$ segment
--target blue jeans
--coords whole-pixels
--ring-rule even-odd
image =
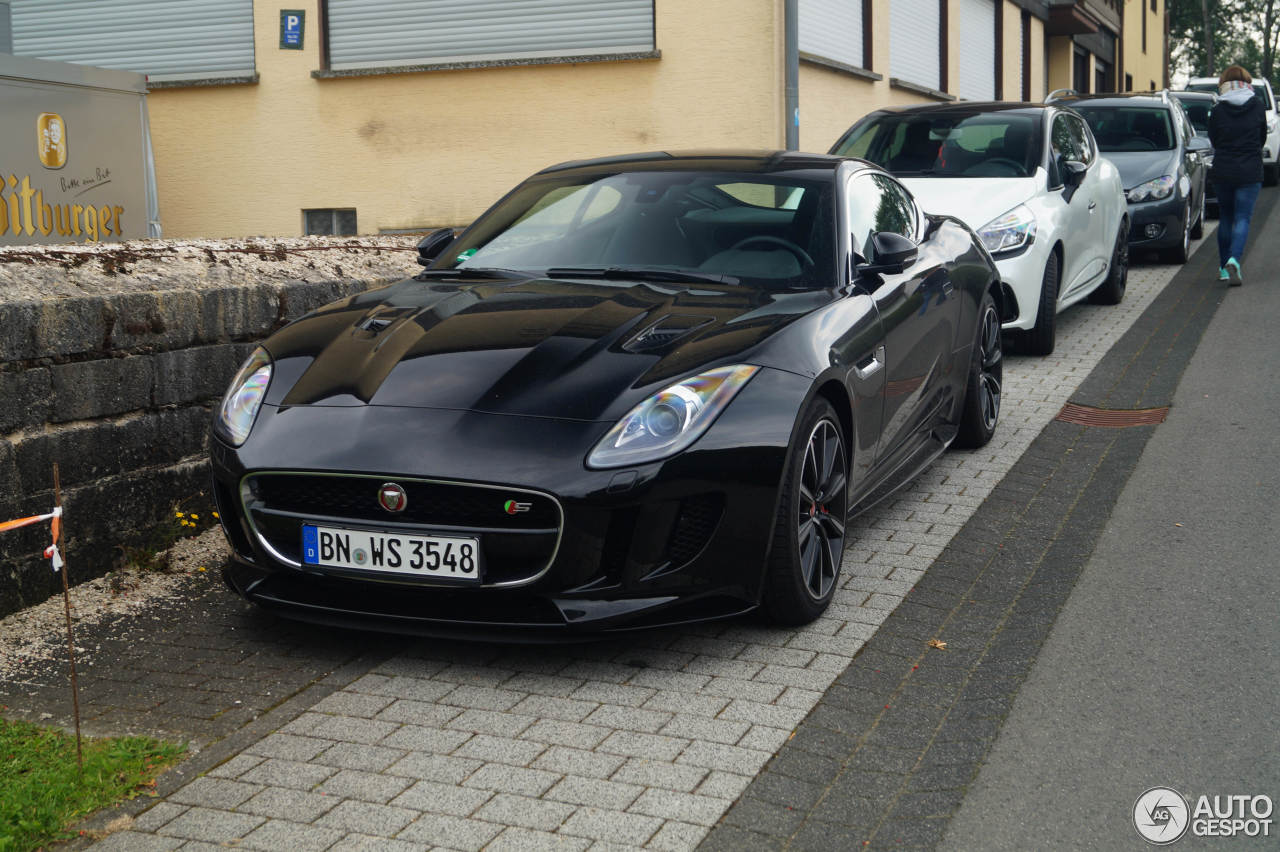
[[[1219,224],[1217,234],[1220,262],[1220,267],[1225,267],[1228,259],[1234,258],[1239,262],[1242,257],[1248,237],[1251,216],[1260,190],[1261,183],[1238,185],[1215,182],[1219,207]]]

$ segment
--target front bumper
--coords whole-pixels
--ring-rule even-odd
[[[1129,202],[1128,207],[1131,221],[1129,243],[1131,249],[1154,249],[1175,247],[1182,243],[1183,213],[1186,201],[1184,197],[1175,192],[1168,198],[1155,201]]]
[[[582,459],[611,424],[529,418],[455,411],[364,406],[263,409],[248,442],[237,451],[212,438],[214,492],[235,559],[223,575],[233,589],[250,602],[309,621],[419,634],[456,633],[496,636],[515,631],[554,641],[595,632],[682,623],[743,613],[757,606],[771,544],[777,495],[795,416],[804,404],[808,381],[768,368],[757,374],[701,439],[683,453],[665,461],[614,470],[588,470]],[[303,522],[423,535],[449,533],[478,536],[486,572],[480,585],[463,586],[434,578],[303,566],[298,556]],[[386,481],[439,491],[430,513],[398,518],[376,507],[377,488]],[[501,509],[509,497],[534,503],[531,514],[513,517]]]
[[[1037,238],[1027,250],[1015,256],[996,259],[996,265],[1005,289],[1007,305],[1005,314],[1008,318],[1002,324],[1002,330],[1028,330],[1035,326],[1046,265],[1053,241]]]

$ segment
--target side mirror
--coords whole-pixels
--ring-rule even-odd
[[[918,258],[918,246],[913,241],[895,232],[882,231],[874,234],[871,239],[872,262],[858,267],[859,273],[874,274],[900,274]]]
[[[1088,168],[1087,164],[1079,161],[1064,159],[1061,164],[1060,169],[1064,184],[1071,187],[1076,187],[1082,182],[1087,172]]]
[[[1188,151],[1199,153],[1206,153],[1212,149],[1212,145],[1207,137],[1196,135],[1189,140],[1187,147]]]
[[[427,266],[440,256],[446,247],[454,241],[454,231],[449,228],[443,228],[433,231],[421,239],[417,245],[418,256],[417,261],[421,266]]]

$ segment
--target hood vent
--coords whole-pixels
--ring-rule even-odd
[[[665,315],[641,331],[623,346],[626,351],[637,353],[666,349],[680,339],[713,322],[713,318],[684,315]]]
[[[394,308],[381,306],[371,311],[354,324],[356,331],[362,331],[371,333],[376,336],[398,321],[415,313],[417,308],[403,307]]]

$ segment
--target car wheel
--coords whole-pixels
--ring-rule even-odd
[[[1045,356],[1053,352],[1055,344],[1057,304],[1060,273],[1060,262],[1056,252],[1051,252],[1043,275],[1036,321],[1032,328],[1022,333],[1020,340],[1022,346],[1029,354]]]
[[[1170,263],[1181,264],[1185,263],[1189,257],[1191,221],[1191,207],[1189,201],[1183,212],[1181,227],[1181,240],[1179,244],[1165,251],[1165,260]]]
[[[1264,167],[1264,174],[1263,183],[1267,186],[1275,186],[1280,180],[1280,165],[1268,165]]]
[[[1128,252],[1127,227],[1123,221],[1116,238],[1110,270],[1105,281],[1090,294],[1089,300],[1095,304],[1116,305],[1123,300],[1127,286]]]
[[[958,432],[954,445],[963,448],[975,449],[986,445],[994,434],[998,420],[1002,393],[1003,361],[1000,318],[992,293],[986,292],[980,305],[977,337],[974,346]]]
[[[1191,239],[1198,240],[1202,238],[1204,233],[1205,209],[1205,203],[1204,194],[1202,191],[1199,206],[1198,214],[1192,227],[1189,234]]]
[[[761,605],[764,615],[776,625],[799,625],[811,622],[826,610],[836,589],[844,547],[847,514],[848,460],[843,429],[831,403],[819,397],[810,404],[797,432],[796,443],[790,450],[776,517],[773,543]]]

